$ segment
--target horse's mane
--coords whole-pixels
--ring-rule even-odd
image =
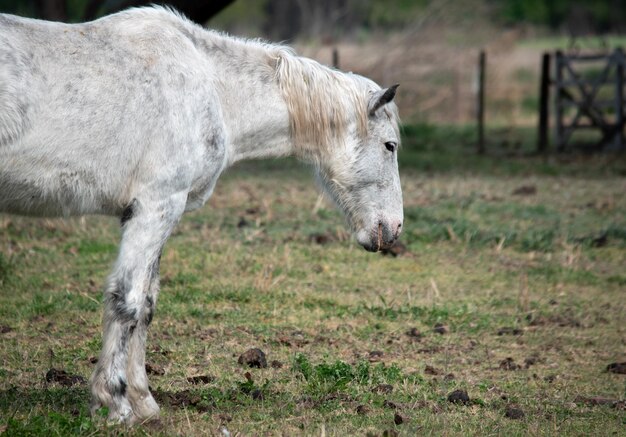
[[[233,56],[240,54],[246,56],[251,55],[258,60],[265,59],[273,74],[289,112],[291,133],[297,153],[310,158],[316,158],[338,145],[346,138],[348,127],[352,121],[356,121],[357,134],[366,137],[368,116],[367,111],[369,93],[379,88],[375,83],[361,76],[332,69],[308,58],[297,56],[291,48],[283,45],[270,43],[257,39],[248,39],[235,37],[216,31],[208,31],[193,23],[175,10],[168,7],[153,6],[128,10],[119,14],[133,13],[173,20],[176,24],[184,24],[187,29],[201,34],[206,41],[222,41],[233,45],[237,50],[232,51]]]
[[[358,134],[364,137],[367,132],[367,112],[368,80],[350,73],[343,73],[324,66],[310,59],[296,56],[290,49],[280,48],[276,52],[276,78],[289,111],[291,131],[296,149],[302,155],[313,157],[330,150],[345,138],[351,120],[355,120]]]

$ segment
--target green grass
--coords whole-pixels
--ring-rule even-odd
[[[450,435],[625,435],[625,410],[588,404],[584,397],[626,398],[625,376],[604,372],[608,363],[624,360],[626,232],[626,160],[620,155],[551,155],[543,157],[533,155],[534,131],[489,130],[487,155],[475,155],[472,127],[405,126],[400,161],[405,207],[405,229],[402,239],[410,253],[396,258],[363,252],[347,235],[341,215],[327,204],[314,211],[318,196],[310,172],[292,159],[243,163],[224,175],[208,205],[184,218],[167,245],[162,258],[162,290],[148,343],[147,361],[160,374],[150,374],[150,384],[162,408],[162,421],[125,430],[105,425],[103,416],[89,417],[87,385],[68,387],[44,380],[50,367],[88,378],[100,348],[101,288],[117,253],[118,221],[107,217],[48,221],[0,215],[0,431],[10,435],[220,435],[222,427],[242,435],[382,435],[386,433]],[[238,356],[252,346],[264,350],[271,365],[265,369],[246,369],[237,363]],[[449,403],[446,396],[455,389],[466,389],[472,401],[466,406]],[[507,419],[504,411],[514,404],[526,413],[522,420]],[[211,375],[209,383],[193,385],[188,376]],[[510,357],[520,368],[504,370],[500,362]],[[324,234],[329,242],[317,245],[313,234]],[[446,327],[443,335],[434,330],[437,323]],[[394,414],[402,415],[403,424],[394,423]]]
[[[590,36],[584,37],[576,38],[575,43],[576,48],[601,50],[612,49],[626,46],[626,38],[622,35],[609,35],[604,38]],[[565,50],[570,48],[571,38],[564,36],[548,36],[544,37],[531,38],[520,41],[520,46],[525,47],[548,50],[554,50],[558,49]]]

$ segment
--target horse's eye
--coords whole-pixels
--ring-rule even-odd
[[[388,151],[393,152],[395,151],[397,147],[397,143],[395,142],[390,141],[385,143],[385,146]]]

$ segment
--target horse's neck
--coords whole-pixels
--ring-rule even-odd
[[[293,154],[293,143],[290,133],[288,109],[282,97],[277,82],[267,73],[267,64],[261,65],[264,60],[260,59],[258,72],[250,67],[258,53],[252,52],[252,61],[240,66],[227,65],[224,77],[220,78],[220,84],[218,88],[227,134],[227,147],[230,164],[241,160],[248,159],[287,156]],[[217,62],[239,62],[222,58]]]

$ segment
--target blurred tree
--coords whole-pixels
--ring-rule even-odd
[[[623,31],[626,21],[626,10],[623,0],[553,0],[549,1],[541,0],[490,0],[497,15],[507,24],[513,24],[528,23],[547,26],[553,29],[562,29],[567,30],[574,35],[583,33],[596,32]]]
[[[101,16],[131,7],[142,6],[152,4],[159,4],[168,5],[180,11],[193,21],[203,24],[235,0],[216,0],[206,1],[184,0],[155,1],[147,0],[0,0],[0,11],[4,12],[56,21],[80,21],[91,20]]]

